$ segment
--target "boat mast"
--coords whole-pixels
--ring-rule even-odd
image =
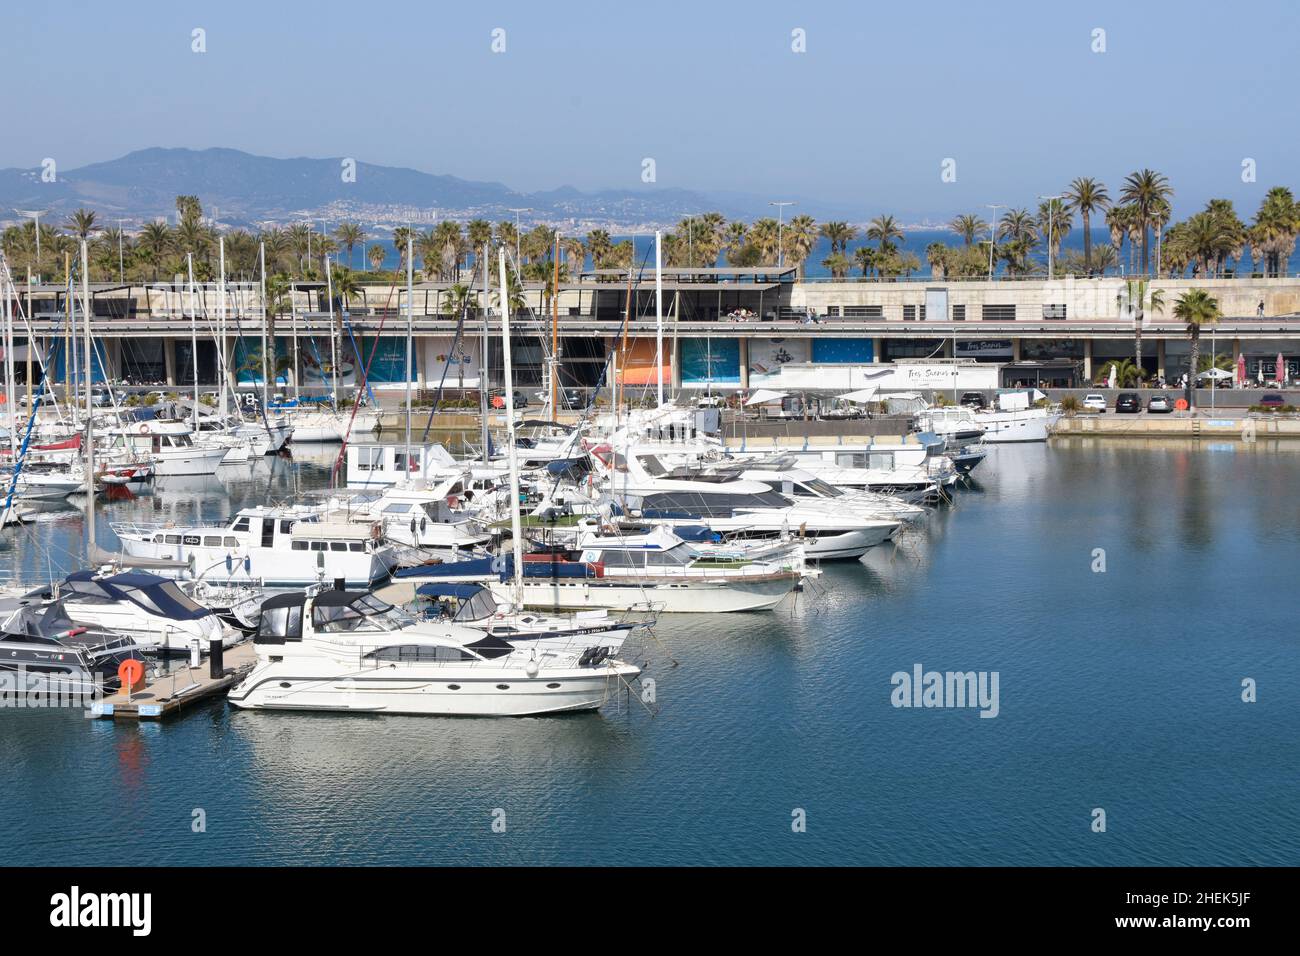
[[[87,556],[89,564],[95,562],[96,541],[95,522],[95,468],[91,392],[88,373],[85,403],[86,420],[85,443],[87,509]],[[88,253],[86,240],[82,238],[80,245],[83,309],[85,315],[84,328],[84,342],[87,358],[87,369],[89,370],[91,340],[90,317],[90,300],[88,284]]]
[[[412,434],[411,429],[411,400],[413,317],[413,235],[408,228],[406,261],[407,269],[407,327],[405,361],[405,398],[406,414],[405,437],[405,458],[404,471],[408,485],[410,483],[411,449]]]
[[[655,238],[655,249],[656,271],[655,283],[656,305],[656,366],[657,388],[657,407],[662,407],[664,403],[663,358],[663,305],[661,240],[662,232],[656,229]]]
[[[195,290],[192,253],[187,253],[187,262],[191,327],[191,349],[192,367],[194,379],[193,386],[193,400],[192,427],[195,434],[199,432],[199,376],[197,356],[197,320],[195,300],[196,290]]]
[[[226,393],[231,386],[226,357],[226,286],[224,236],[219,236],[218,331],[218,367],[217,371],[223,386],[220,393],[221,416],[225,419]]]
[[[337,406],[338,380],[338,362],[336,344],[332,286],[332,276],[330,259],[327,255],[324,261],[327,284],[327,293],[330,324],[330,349],[332,378],[331,395],[331,403]]]
[[[558,229],[555,234],[552,291],[552,325],[549,386],[550,414],[552,420],[558,420],[557,387],[559,354],[558,349],[558,294],[559,274],[560,234]]]
[[[480,406],[482,451],[484,467],[488,467],[490,442],[488,418],[489,365],[488,361],[489,333],[490,261],[489,245],[485,244],[482,249],[483,271],[483,308],[482,343],[480,363]]]
[[[66,298],[68,323],[65,332],[65,403],[69,405],[74,431],[80,427],[77,394],[76,390],[79,383],[75,322],[75,298],[71,267],[70,253],[65,252],[65,273],[67,277]]]
[[[260,296],[262,311],[261,333],[262,341],[262,361],[263,397],[262,406],[264,421],[266,416],[269,403],[269,398],[267,365],[268,361],[267,350],[267,339],[268,313],[266,297],[266,271],[264,242],[259,242],[260,274]]]
[[[499,251],[499,274],[502,308],[503,375],[504,399],[507,423],[507,436],[510,479],[513,562],[516,609],[523,609],[522,573],[522,539],[519,492],[519,471],[516,445],[510,336],[510,307],[506,273],[506,254],[503,246]]]
[[[3,275],[0,275],[0,292],[3,296],[3,312],[6,389],[5,394],[9,436],[12,456],[16,463],[18,451],[15,385],[15,369],[13,359],[14,338],[13,331],[13,313],[11,305],[9,285],[6,281],[8,277],[8,268],[5,262]],[[29,342],[29,352],[33,345]]]

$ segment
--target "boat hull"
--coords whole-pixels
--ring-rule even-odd
[[[738,578],[695,582],[642,580],[623,582],[607,577],[599,579],[571,578],[524,579],[523,600],[526,607],[543,610],[580,610],[598,608],[613,610],[651,610],[675,613],[715,613],[760,611],[774,609],[794,588],[800,579],[795,574],[750,579]],[[491,589],[505,600],[514,600],[514,582],[492,582]]]
[[[639,674],[639,669],[625,664],[615,664],[576,671],[544,673],[529,679],[517,670],[510,673],[470,672],[473,668],[429,668],[427,673],[408,672],[398,675],[356,673],[356,669],[341,670],[336,677],[303,677],[260,667],[230,693],[229,702],[238,708],[256,710],[282,710],[450,716],[519,717],[598,709],[610,700],[625,681]]]

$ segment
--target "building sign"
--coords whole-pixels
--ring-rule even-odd
[[[816,363],[837,364],[853,364],[870,363],[874,361],[874,344],[872,338],[817,338],[812,342],[812,361]]]
[[[1010,360],[1013,355],[1012,341],[1008,339],[984,340],[956,340],[956,357],[966,359],[1003,359]]]
[[[477,388],[479,383],[481,339],[476,336],[472,337],[463,335],[457,344],[454,336],[431,337],[420,341],[423,352],[425,381],[428,387],[437,388],[440,381],[445,389]],[[457,348],[452,348],[454,342]]]
[[[681,339],[680,346],[682,369],[681,381],[684,385],[697,387],[712,385],[740,385],[740,359],[739,340],[734,338],[707,338],[703,339]]]
[[[749,359],[748,364],[751,375],[765,375],[778,373],[781,366],[793,362],[808,362],[811,357],[811,346],[808,339],[775,338],[771,339],[754,338],[749,340]]]

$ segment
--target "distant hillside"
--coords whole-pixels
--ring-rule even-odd
[[[568,186],[528,195],[499,184],[358,162],[355,182],[343,183],[341,159],[275,159],[224,148],[198,150],[155,147],[136,151],[117,159],[69,170],[59,169],[56,183],[42,183],[39,169],[0,169],[0,220],[15,218],[14,209],[49,209],[55,221],[81,206],[92,208],[105,220],[120,217],[139,220],[174,216],[176,195],[197,194],[206,212],[229,224],[248,224],[310,215],[333,219],[349,217],[378,222],[398,222],[413,209],[436,211],[443,216],[479,215],[493,219],[508,218],[510,207],[531,207],[527,218],[592,220],[629,224],[678,221],[686,212],[716,209],[729,216],[754,217],[771,211],[747,209],[748,203],[731,199],[720,202],[690,191],[648,187],[643,190],[584,193]]]

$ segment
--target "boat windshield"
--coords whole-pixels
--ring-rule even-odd
[[[319,599],[313,605],[313,627],[321,632],[341,632],[361,630],[400,630],[414,623],[412,618],[403,611],[369,594],[364,594],[346,603],[324,603]]]
[[[845,493],[840,489],[819,478],[810,478],[803,481],[802,483],[822,497],[836,497],[841,496]]]
[[[482,620],[490,617],[498,611],[498,605],[490,590],[483,588],[461,603],[453,619],[458,622],[469,622]]]

